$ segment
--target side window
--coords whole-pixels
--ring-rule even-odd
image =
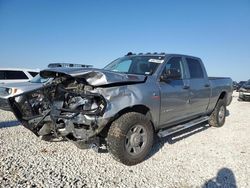
[[[28,78],[24,72],[22,71],[6,71],[6,79],[28,79]]]
[[[0,71],[0,79],[5,79],[5,75],[4,71]]]
[[[183,79],[184,72],[183,71],[182,62],[182,58],[180,57],[173,57],[169,60],[168,61],[164,69],[164,71],[165,73],[167,69],[175,69],[180,73],[181,73]]]
[[[190,58],[186,58],[187,64],[189,69],[190,75],[191,80],[193,78],[204,78],[204,76],[202,68],[200,62],[198,60]]]

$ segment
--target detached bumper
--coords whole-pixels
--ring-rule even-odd
[[[11,107],[9,106],[8,99],[0,98],[0,109],[7,111],[11,111]]]

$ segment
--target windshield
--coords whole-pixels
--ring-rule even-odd
[[[120,58],[119,58],[109,64],[105,67],[104,66],[104,70],[106,70],[123,73],[132,74],[149,75],[153,74],[159,65],[164,62],[164,56],[128,56]]]
[[[41,74],[37,74],[34,78],[29,81],[32,83],[43,83],[47,82],[49,78],[44,78],[39,75]]]

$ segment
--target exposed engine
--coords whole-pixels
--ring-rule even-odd
[[[98,126],[96,121],[98,116],[102,116],[106,107],[106,101],[99,93],[93,93],[93,87],[85,84],[81,79],[70,77],[60,77],[54,79],[51,83],[44,87],[27,93],[25,93],[10,99],[16,116],[24,122],[21,123],[38,136],[42,136],[48,140],[54,138],[62,137],[75,142],[75,143],[84,142],[96,134]],[[23,113],[15,113],[19,111]]]

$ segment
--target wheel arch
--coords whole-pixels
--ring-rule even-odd
[[[227,92],[226,91],[222,91],[219,95],[219,96],[216,102],[213,102],[213,104],[207,113],[209,115],[213,114],[212,113],[216,107],[216,106],[220,100],[223,100],[226,106],[227,100]]]
[[[155,127],[153,121],[152,115],[150,111],[150,108],[145,105],[139,104],[137,105],[135,105],[127,107],[123,109],[118,112],[112,117],[104,128],[101,132],[100,134],[105,137],[106,137],[107,134],[112,123],[113,122],[123,115],[124,114],[128,113],[129,112],[135,112],[140,113],[144,115],[151,121],[152,127],[155,133]]]
[[[222,91],[218,99],[216,104],[217,104],[219,100],[223,100],[225,103],[226,105],[227,101],[227,97],[228,93],[226,91]]]

